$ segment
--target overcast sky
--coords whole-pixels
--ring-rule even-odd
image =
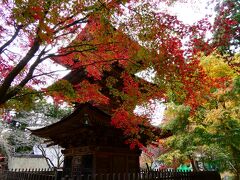
[[[176,3],[172,6],[169,8],[168,8],[170,13],[177,16],[177,17],[185,23],[190,24],[192,24],[197,21],[202,19],[203,18],[207,15],[213,15],[210,19],[212,23],[213,21],[214,15],[215,14],[213,10],[214,6],[215,5],[211,5],[211,7],[208,3],[209,0],[188,0],[188,3]]]

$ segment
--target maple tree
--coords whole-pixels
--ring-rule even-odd
[[[101,3],[101,1],[80,1],[76,0],[70,1],[59,1],[55,2],[49,1],[29,1],[19,0],[17,1],[1,1],[1,8],[0,12],[2,19],[0,28],[1,44],[0,50],[1,56],[1,82],[0,91],[1,96],[0,104],[2,105],[13,98],[16,99],[25,95],[24,90],[26,89],[30,90],[32,85],[44,83],[47,80],[37,78],[46,75],[50,75],[54,72],[45,71],[42,63],[47,59],[62,56],[76,52],[92,51],[97,48],[97,44],[87,44],[83,43],[76,46],[81,48],[80,50],[74,49],[69,50],[66,54],[59,51],[55,52],[51,52],[51,49],[55,48],[71,41],[72,37],[81,31],[83,25],[87,22],[89,17],[102,10],[104,13],[105,4],[106,2]],[[115,6],[121,4],[121,1],[119,1]]]
[[[239,89],[239,78],[236,79],[234,87],[230,90],[224,91],[219,91],[213,99],[206,104],[198,111],[194,117],[190,116],[185,117],[181,115],[185,112],[182,110],[175,119],[168,123],[166,128],[170,128],[173,132],[174,135],[165,141],[170,151],[160,157],[166,160],[170,158],[177,158],[181,163],[189,159],[193,162],[193,168],[196,167],[196,171],[199,168],[194,165],[196,160],[206,163],[213,163],[220,171],[229,170],[239,177],[239,145],[238,141],[239,137]]]
[[[146,114],[139,117],[134,112],[136,105],[148,104],[149,100],[156,99],[172,100],[177,103],[182,103],[191,106],[192,113],[201,105],[206,103],[206,98],[210,95],[213,88],[225,86],[225,77],[219,77],[215,78],[208,76],[200,64],[199,65],[201,53],[207,55],[214,51],[221,44],[212,42],[210,38],[206,40],[207,31],[213,31],[213,28],[206,18],[192,25],[186,25],[175,17],[165,13],[157,11],[156,1],[143,1],[139,4],[134,0],[103,1],[99,0],[85,1],[74,0],[70,1],[61,0],[54,2],[49,0],[36,2],[31,0],[27,1],[22,0],[10,1],[5,0],[1,2],[0,14],[2,18],[0,29],[1,44],[0,51],[1,69],[0,104],[2,108],[17,108],[22,106],[15,102],[33,102],[38,95],[32,85],[45,83],[44,75],[50,76],[55,72],[46,72],[41,65],[45,60],[50,59],[72,70],[73,75],[68,77],[64,80],[59,81],[46,89],[42,89],[45,93],[50,94],[59,102],[63,100],[71,102],[91,102],[102,107],[110,107],[113,114],[112,125],[123,129],[132,148],[136,145],[142,147],[142,141],[156,139],[158,134],[151,125],[149,116]],[[152,83],[148,83],[135,75],[139,71],[153,69],[155,76]],[[21,48],[21,53],[17,53],[13,47]],[[229,21],[228,26],[236,25]]]
[[[226,77],[225,83],[229,85],[212,90],[212,95],[208,97],[208,100],[197,109],[193,115],[190,114],[190,107],[182,105],[170,104],[167,107],[167,111],[164,118],[166,118],[164,127],[172,132],[173,136],[169,137],[163,144],[167,147],[168,151],[160,157],[169,163],[172,163],[173,157],[182,163],[190,159],[194,170],[199,170],[199,168],[196,164],[196,160],[204,162],[203,163],[205,169],[208,163],[216,164],[215,165],[220,171],[229,170],[233,172],[236,176],[238,180],[239,176],[239,145],[238,140],[240,135],[239,130],[240,121],[239,116],[239,74],[226,63],[222,55],[214,53],[208,56],[203,56],[200,63],[207,74],[211,77]]]

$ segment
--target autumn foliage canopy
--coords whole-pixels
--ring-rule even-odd
[[[233,19],[225,17],[225,22],[212,25],[208,22],[208,19],[204,19],[192,25],[187,25],[180,21],[174,16],[156,10],[156,4],[164,1],[143,1],[139,3],[135,0],[94,0],[90,1],[68,0],[42,0],[38,1],[30,0],[2,0],[0,8],[0,71],[0,105],[2,109],[21,109],[19,102],[24,102],[30,106],[40,95],[52,95],[57,102],[67,101],[71,103],[80,102],[90,102],[102,108],[113,115],[112,124],[117,127],[123,129],[129,143],[133,146],[137,145],[141,146],[142,137],[153,140],[159,137],[154,132],[150,123],[149,115],[135,116],[134,111],[136,105],[149,105],[150,101],[156,99],[164,101],[172,101],[190,106],[192,113],[201,105],[206,102],[213,88],[224,87],[229,78],[221,77],[209,77],[200,64],[200,59],[202,55],[206,56],[214,52],[221,46],[225,46],[235,35],[232,28],[237,22]],[[55,71],[47,68],[44,62],[50,59],[54,63],[61,64],[80,76],[73,76],[67,79],[58,81],[53,85],[36,91],[34,87],[45,84],[48,79],[54,77]],[[154,76],[150,83],[135,74],[145,70],[147,72],[151,71]],[[206,33],[215,31],[216,27],[222,30],[217,40],[207,39]],[[71,79],[78,77],[75,82]]]

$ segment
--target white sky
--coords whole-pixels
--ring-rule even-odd
[[[177,16],[180,20],[187,24],[192,24],[197,21],[202,19],[203,18],[208,14],[213,15],[210,21],[213,22],[214,15],[214,11],[213,10],[214,6],[213,5],[209,6],[208,3],[209,0],[189,0],[188,3],[176,3],[172,6],[169,9],[169,13],[170,13]]]

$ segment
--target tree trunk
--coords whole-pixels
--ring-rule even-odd
[[[234,163],[233,162],[234,166],[234,173],[235,175],[234,180],[240,180],[240,152],[235,147],[231,145],[231,149]]]
[[[191,162],[192,168],[194,172],[199,171],[199,169],[197,165],[196,166],[196,162],[192,156],[189,156],[190,162]]]
[[[240,172],[239,172],[235,174],[234,180],[240,180]]]

